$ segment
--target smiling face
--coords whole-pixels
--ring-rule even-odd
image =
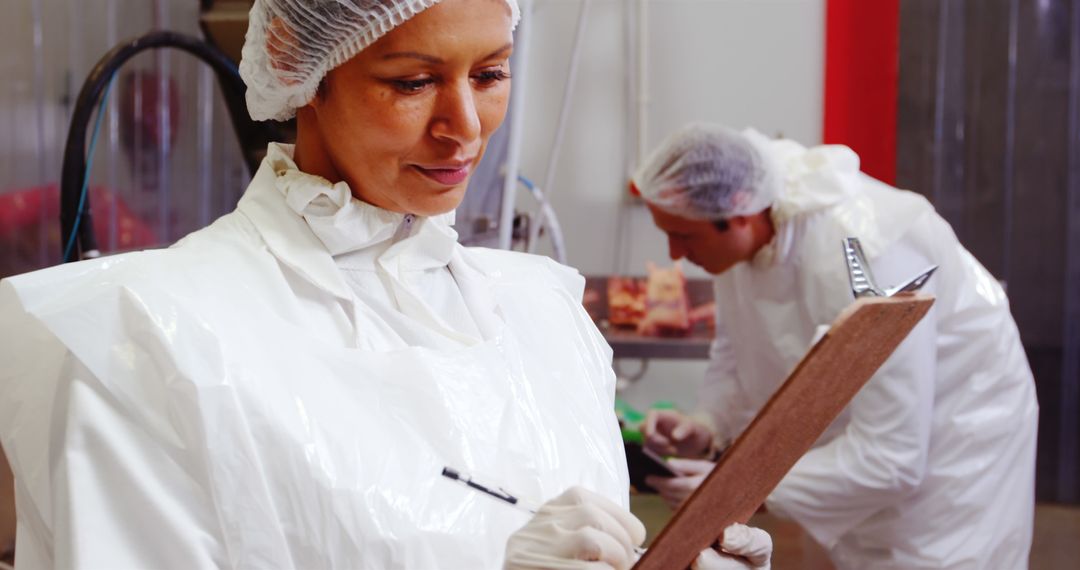
[[[444,0],[397,27],[344,64],[328,73],[323,87],[310,104],[298,112],[297,163],[304,172],[320,175],[334,182],[345,180],[357,198],[388,210],[431,216],[456,209],[462,199],[470,176],[483,154],[489,137],[502,124],[510,94],[509,59],[512,49],[511,11],[504,0]]]

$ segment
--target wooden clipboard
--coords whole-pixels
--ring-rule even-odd
[[[787,379],[723,456],[710,474],[679,510],[635,566],[633,570],[666,570],[688,568],[701,551],[715,544],[726,527],[733,523],[746,523],[802,455],[806,452],[931,308],[933,296],[917,294],[900,294],[893,297],[870,297],[858,299],[838,316],[826,334],[810,349]]]

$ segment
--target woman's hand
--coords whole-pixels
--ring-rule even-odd
[[[544,504],[529,522],[511,536],[507,543],[504,570],[584,568],[623,570],[631,567],[637,560],[636,548],[645,540],[646,532],[641,522],[627,510],[599,495],[578,487],[573,487],[558,497]]]

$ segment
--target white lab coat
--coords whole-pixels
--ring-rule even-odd
[[[948,224],[918,194],[897,190],[859,173],[857,156],[845,147],[829,146],[806,149],[790,141],[766,141],[754,132],[749,134],[786,170],[785,192],[773,209],[777,238],[752,260],[715,277],[718,329],[701,401],[723,440],[741,432],[836,315],[853,300],[841,248],[842,237],[860,237],[879,285],[893,286],[935,264],[941,267],[923,290],[938,297],[934,307],[813,448],[799,461],[770,496],[766,507],[801,523],[829,552],[840,569],[1026,569],[1033,525],[1035,452],[1038,409],[1032,376],[1002,287],[959,243]]]
[[[334,236],[384,236],[390,222],[310,210],[315,195],[289,191],[287,147],[273,147],[235,211],[167,250],[122,255],[57,267],[0,282],[0,440],[17,478],[18,516],[17,565],[22,568],[491,568],[500,566],[507,537],[529,519],[528,514],[440,477],[444,465],[469,472],[536,502],[552,498],[571,485],[581,485],[627,507],[628,481],[613,404],[611,351],[580,304],[584,282],[574,271],[537,256],[461,247],[440,218],[416,219],[417,226],[369,259],[367,283],[384,282],[385,291],[364,298],[340,266],[343,259],[356,270],[365,249],[335,252]],[[429,310],[434,305],[465,307],[472,323],[452,322]],[[411,286],[420,282],[457,291],[426,292]],[[415,272],[442,271],[450,275],[426,280]],[[350,231],[319,232],[319,223]]]

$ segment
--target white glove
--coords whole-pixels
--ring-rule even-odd
[[[643,524],[627,510],[599,495],[579,487],[573,487],[558,497],[544,504],[529,522],[510,537],[507,544],[504,568],[510,570],[545,568],[550,569],[606,569],[621,570],[630,568],[638,558],[634,549],[644,541],[646,534]]]
[[[666,462],[681,476],[673,477],[651,476],[646,477],[646,483],[657,491],[663,499],[673,510],[677,510],[681,505],[701,484],[715,466],[714,462],[702,460],[682,459],[670,459]]]
[[[714,435],[712,429],[697,420],[674,410],[650,410],[641,428],[645,446],[660,455],[672,455],[680,457],[698,458],[706,456],[712,447]]]
[[[709,549],[702,552],[692,566],[692,570],[770,570],[770,562],[772,551],[772,541],[770,535],[761,529],[753,528],[740,524],[734,524],[727,527],[724,531],[721,543],[722,552],[713,549]]]

